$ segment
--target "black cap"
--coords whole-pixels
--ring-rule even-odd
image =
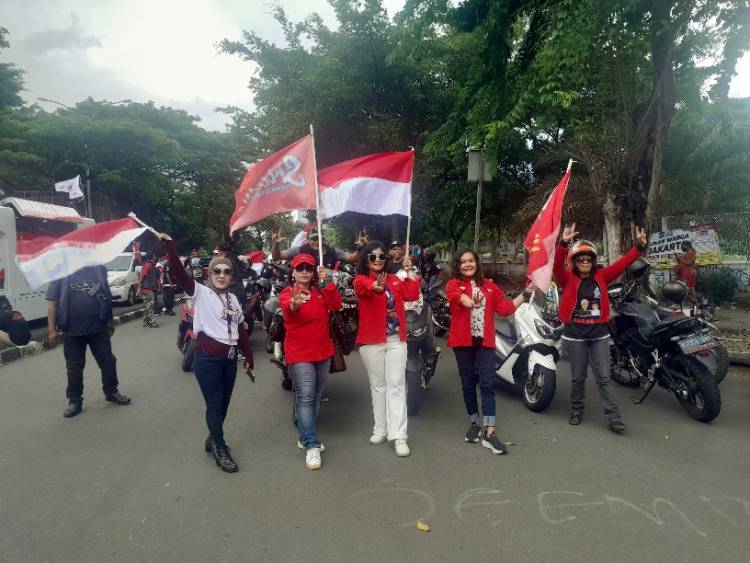
[[[402,243],[398,240],[394,240],[390,243],[389,248],[389,249],[395,247],[403,247],[403,243]]]

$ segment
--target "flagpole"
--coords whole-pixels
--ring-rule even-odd
[[[409,189],[409,214],[407,218],[407,226],[405,246],[405,253],[411,260],[411,256],[409,252],[410,234],[412,215],[411,211],[412,205],[413,178],[414,163],[412,163],[412,167],[411,171]],[[415,148],[412,146],[409,146],[410,150],[415,153]]]
[[[577,162],[570,158],[567,166],[566,173],[570,172],[574,163]]]
[[[158,237],[160,237],[160,234],[161,234],[151,227],[138,218],[134,212],[129,212],[127,216],[131,218],[134,220],[143,227],[144,227]]]
[[[322,227],[322,223],[320,211],[320,196],[317,173],[317,167],[315,146],[314,129],[312,124],[309,125],[310,134],[312,141],[313,169],[314,167],[314,179],[316,202],[316,213],[318,236],[318,242],[319,264],[322,268],[323,264],[322,236],[323,238]]]

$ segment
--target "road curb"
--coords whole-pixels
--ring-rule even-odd
[[[48,350],[56,348],[58,346],[49,346],[46,340],[46,334],[43,335],[44,341],[30,341],[27,345],[6,348],[0,351],[0,367],[25,357],[36,355]],[[127,312],[113,317],[115,326],[121,325],[144,316],[145,308],[141,308],[136,310]],[[175,305],[182,302],[183,298],[175,298]]]

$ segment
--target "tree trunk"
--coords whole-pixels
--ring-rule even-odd
[[[606,237],[607,257],[610,264],[623,255],[623,233],[627,230],[629,233],[629,225],[624,221],[622,211],[613,190],[609,190],[604,194],[603,213],[604,211],[605,226],[603,236]]]

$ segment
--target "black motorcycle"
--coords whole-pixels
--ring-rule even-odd
[[[431,317],[434,327],[434,335],[441,337],[449,332],[451,321],[451,314],[449,304],[442,286],[442,282],[437,276],[433,276],[428,282],[428,286],[426,290],[426,298],[431,310]]]
[[[405,314],[407,322],[407,334],[406,396],[407,402],[407,414],[411,416],[418,415],[423,391],[429,389],[430,382],[435,373],[441,350],[439,346],[435,347],[431,306],[421,295],[419,300],[405,303]]]
[[[613,284],[608,290],[612,313],[609,323],[613,341],[611,349],[612,378],[619,383],[631,387],[639,386],[644,390],[641,398],[631,398],[636,405],[642,403],[656,385],[674,393],[678,401],[691,417],[702,422],[709,422],[719,415],[721,408],[721,398],[718,385],[707,367],[697,358],[698,354],[715,345],[716,341],[701,325],[696,319],[689,317],[668,317],[660,316],[657,305],[638,295],[639,281],[648,270],[648,263],[640,258],[627,269],[633,280],[626,284]]]

